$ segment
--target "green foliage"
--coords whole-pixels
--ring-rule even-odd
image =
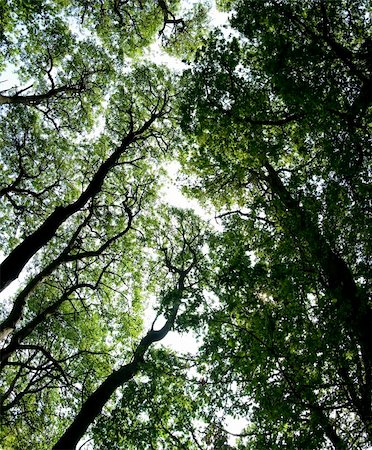
[[[167,213],[164,219],[158,210],[158,194],[162,180],[159,168],[163,161],[171,159],[178,140],[171,111],[174,93],[174,79],[168,70],[142,58],[141,64],[134,61],[166,28],[169,41],[173,39],[161,2],[86,2],[62,1],[2,2],[0,8],[1,69],[16,72],[10,88],[0,92],[0,166],[3,174],[0,186],[0,234],[3,242],[2,256],[15,255],[18,245],[36,238],[38,230],[61,211],[71,211],[48,241],[30,255],[32,259],[18,282],[18,288],[12,296],[5,293],[1,307],[2,333],[0,398],[1,424],[0,439],[2,448],[47,448],[62,435],[85,401],[114,369],[131,360],[133,348],[143,336],[145,307],[155,295],[162,295],[174,286],[174,270],[164,266],[164,254],[158,249],[159,227],[165,231],[173,213]],[[178,2],[166,2],[167,15],[178,14]],[[185,29],[183,52],[191,41]],[[190,29],[195,29],[191,15],[187,18]],[[160,271],[157,278],[153,278],[154,266]],[[197,44],[195,35],[192,40],[193,50]]]
[[[206,26],[207,4],[179,0],[6,1],[0,4],[0,70],[17,71],[13,86],[0,92],[0,198],[0,231],[4,272],[18,268],[15,293],[5,294],[0,310],[0,377],[1,447],[5,449],[48,448],[68,431],[91,398],[105,398],[101,415],[89,417],[85,438],[94,448],[207,450],[368,448],[372,441],[372,363],[369,196],[372,86],[371,8],[368,1],[221,0],[218,7],[230,13],[230,28],[209,30]],[[213,207],[219,226],[216,230],[191,211],[165,206],[159,196],[164,180],[164,165],[176,156],[183,166],[186,193]],[[196,355],[177,354],[158,343],[143,351],[154,336],[159,340],[172,328],[178,333],[195,333],[201,345]],[[146,57],[154,43],[189,65],[180,77]],[[247,425],[238,436],[231,436],[229,418],[245,419]],[[156,326],[164,318],[166,327]]]
[[[178,13],[182,18],[182,22],[176,26],[174,30],[163,34],[162,39],[165,49],[168,53],[181,59],[185,62],[192,60],[201,43],[202,39],[206,36],[207,32],[205,25],[208,15],[208,9],[207,5],[200,3],[194,3],[189,10],[182,10]]]
[[[187,365],[183,364],[175,358],[174,354],[161,350],[152,352],[151,359],[147,362],[144,375],[126,385],[120,393],[117,405],[111,414],[101,417],[94,429],[94,436],[98,446],[109,446],[114,449],[142,449],[157,448],[161,449],[184,448],[190,449],[197,448],[192,443],[189,436],[185,438],[185,431],[193,428],[193,420],[197,415],[198,408],[189,391],[185,391],[185,382]]]
[[[367,2],[323,2],[235,1],[220,3],[233,11],[231,23],[236,32],[226,39],[219,31],[213,32],[198,53],[194,64],[183,76],[183,90],[179,107],[182,127],[189,136],[189,145],[180,153],[184,168],[193,178],[185,189],[205,201],[212,201],[220,211],[224,231],[211,240],[213,276],[209,284],[219,301],[204,311],[205,342],[200,354],[205,372],[213,382],[208,396],[232,414],[248,418],[250,424],[238,448],[347,448],[351,445],[366,446],[370,436],[371,391],[369,385],[372,355],[365,345],[371,338],[368,324],[371,318],[369,295],[366,291],[366,280],[370,278],[367,196],[371,108],[371,67],[366,58],[370,58],[370,17]]]

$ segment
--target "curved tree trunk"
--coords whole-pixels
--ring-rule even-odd
[[[187,274],[190,270],[194,263],[186,270],[179,272],[178,286],[172,293],[172,297],[174,301],[171,312],[164,326],[159,330],[155,330],[151,329],[141,340],[135,351],[131,362],[123,366],[109,375],[106,379],[87,399],[84,403],[80,411],[75,418],[72,423],[52,448],[52,450],[71,450],[75,449],[79,441],[83,437],[89,426],[93,423],[97,416],[101,413],[102,409],[116,389],[130,380],[140,371],[144,356],[150,346],[155,342],[162,340],[172,328],[174,324],[185,288],[184,283]]]

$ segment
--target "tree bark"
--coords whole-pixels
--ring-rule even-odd
[[[59,307],[68,299],[70,295],[80,288],[87,287],[91,288],[92,286],[87,283],[80,283],[67,290],[60,298],[46,308],[36,316],[23,327],[16,332],[12,337],[8,345],[4,348],[0,349],[0,371],[4,368],[12,354],[18,349],[20,345],[35,329],[39,325],[50,315],[56,312]]]
[[[19,95],[19,93],[12,95],[4,95],[0,94],[0,105],[9,104],[20,104],[32,106],[38,105],[44,101],[63,93],[77,93],[82,92],[84,86],[66,86],[68,85],[55,88],[53,88],[46,92],[41,94],[27,95]]]
[[[330,420],[325,414],[321,408],[317,408],[313,407],[311,413],[313,417],[321,426],[324,431],[325,436],[331,441],[335,449],[336,450],[345,450],[348,448],[344,440],[340,438]]]

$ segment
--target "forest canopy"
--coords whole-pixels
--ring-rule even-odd
[[[305,449],[367,449],[372,447],[372,362],[371,233],[372,9],[369,0],[219,0],[216,7],[228,17],[226,25],[214,25],[208,2],[168,0],[38,0],[18,2],[10,0],[0,3],[0,242],[0,447],[5,450],[44,449],[220,450]],[[177,162],[183,193],[213,213],[213,220],[190,209],[171,206],[164,199],[168,165]],[[179,352],[161,343],[170,332],[174,340],[189,332],[198,339],[198,350]],[[233,420],[244,424],[239,432],[230,430]]]

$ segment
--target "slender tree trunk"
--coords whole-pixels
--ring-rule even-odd
[[[35,329],[39,325],[45,321],[48,316],[56,312],[59,307],[67,300],[72,293],[81,288],[86,287],[93,287],[86,283],[80,283],[67,290],[60,298],[50,305],[44,310],[31,320],[22,328],[17,331],[12,337],[8,345],[4,348],[0,349],[0,371],[4,368],[12,354],[18,349],[20,345]]]
[[[90,215],[81,222],[63,251],[62,251],[60,255],[53,260],[40,272],[31,279],[22,291],[18,294],[13,303],[13,306],[7,317],[0,323],[0,341],[5,338],[14,331],[18,322],[21,320],[24,308],[30,295],[38,285],[63,263],[68,262],[81,260],[92,257],[98,256],[115,241],[126,234],[130,230],[134,216],[127,206],[126,211],[128,215],[128,222],[124,230],[109,239],[96,250],[86,251],[74,255],[69,254],[70,251],[79,234],[89,221]],[[0,354],[1,355],[4,350],[0,350]],[[0,361],[4,360],[0,356],[0,357]]]
[[[304,241],[316,264],[320,267],[323,276],[327,282],[326,288],[329,294],[337,300],[336,307],[339,313],[339,317],[346,328],[352,331],[353,335],[357,337],[362,349],[368,360],[369,370],[372,366],[372,312],[367,300],[358,289],[349,268],[343,259],[335,253],[317,227],[310,216],[291,195],[282,182],[274,168],[266,160],[265,167],[269,174],[264,177],[274,195],[280,199],[286,214],[290,216],[292,225],[289,231],[296,234]]]
[[[75,449],[79,441],[84,435],[90,424],[92,424],[97,416],[101,413],[102,409],[116,389],[131,379],[139,371],[140,363],[139,357],[132,362],[122,367],[118,370],[112,373],[84,403],[80,411],[72,423],[58,441],[52,448],[54,450],[66,450]]]

